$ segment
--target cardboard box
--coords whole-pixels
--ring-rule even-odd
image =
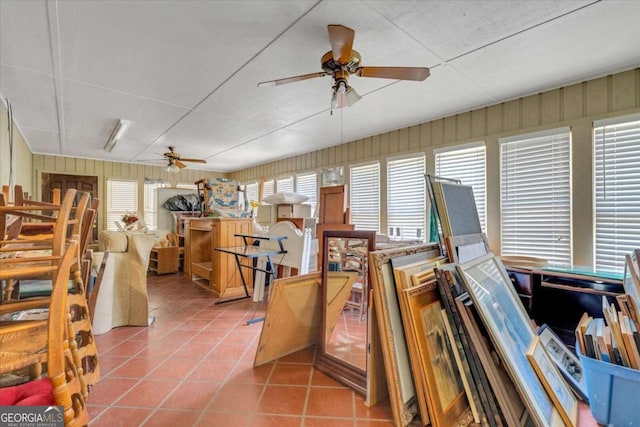
[[[311,216],[311,206],[307,204],[288,204],[284,205],[278,205],[277,212],[278,218],[306,218]]]

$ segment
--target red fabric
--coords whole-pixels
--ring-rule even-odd
[[[55,406],[52,390],[52,385],[48,377],[12,387],[0,388],[0,406]]]

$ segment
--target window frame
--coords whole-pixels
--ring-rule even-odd
[[[562,127],[536,132],[516,135],[499,139],[500,177],[500,231],[501,253],[505,255],[524,255],[544,258],[552,264],[573,264],[573,205],[572,182],[572,136],[570,127]],[[505,164],[505,159],[509,154],[515,159],[520,154],[520,178],[513,176],[505,177],[505,170],[513,165]],[[549,187],[553,192],[546,195],[539,191],[541,182],[551,185],[549,179],[558,177],[556,187]],[[518,143],[524,146],[513,148],[511,153],[505,153],[506,147]],[[514,191],[516,179],[520,179],[518,194]],[[535,161],[552,161],[550,165],[538,163],[534,165]],[[543,158],[551,151],[550,158]],[[543,143],[548,144],[541,149]],[[545,198],[551,198],[551,203]]]
[[[382,169],[379,160],[378,161],[363,163],[348,166],[349,172],[349,199],[350,205],[351,221],[354,225],[356,230],[372,230],[380,233],[381,220],[380,216],[381,210],[381,173]],[[353,177],[354,170],[364,169],[370,167],[377,167],[377,185],[375,189],[377,193],[377,204],[373,204],[373,209],[369,212],[360,213],[358,204],[354,201],[368,192],[366,190],[372,188],[364,186],[361,190],[358,186],[358,192],[355,199],[354,196],[355,187]],[[359,221],[359,215],[364,215],[369,217],[375,221]],[[372,228],[368,226],[375,223],[378,228]]]
[[[427,197],[425,176],[426,172],[426,156],[425,152],[421,152],[387,158],[385,163],[386,169],[386,219],[390,237],[402,240],[426,240],[426,204]],[[423,168],[416,177],[404,175],[397,179],[401,180],[397,183],[392,182],[393,173],[391,166],[405,164],[405,168],[414,161],[417,165],[421,159]],[[393,193],[397,185],[398,191],[399,202],[407,202],[395,205]],[[421,186],[422,192],[416,191],[416,186]],[[396,208],[404,205],[407,209]],[[407,230],[416,230],[412,234]],[[392,218],[394,214],[398,219]]]
[[[139,184],[138,180],[115,178],[107,178],[105,186],[107,195],[106,212],[106,229],[115,231],[119,229],[115,226],[115,221],[120,221],[123,215],[128,212],[134,212],[139,214]],[[135,191],[132,192],[134,199],[130,209],[128,208],[123,210],[117,209],[112,209],[112,192],[111,183],[127,183],[135,185]],[[119,200],[123,200],[120,197]]]

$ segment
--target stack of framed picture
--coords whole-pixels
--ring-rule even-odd
[[[479,359],[483,359],[480,364],[500,409],[500,415],[508,425],[563,426],[575,426],[577,422],[577,398],[551,357],[544,341],[540,339],[510,282],[507,272],[499,259],[491,253],[466,263],[455,266],[457,275],[450,275],[452,281],[458,282],[448,288],[459,292],[455,299],[455,308],[449,313],[463,325],[462,329],[467,336],[467,350],[477,354]],[[493,351],[498,358],[492,358]],[[488,363],[491,357],[495,363]]]
[[[475,380],[469,377],[469,370],[464,371],[467,355],[456,347],[452,335],[459,327],[449,324],[447,316],[442,314],[446,306],[438,290],[434,268],[447,263],[437,243],[374,251],[369,254],[369,259],[374,310],[380,335],[381,347],[394,422],[398,426],[408,426],[417,416],[423,425],[438,427],[460,427],[472,424],[498,426],[497,422],[487,423],[484,409],[478,398]]]

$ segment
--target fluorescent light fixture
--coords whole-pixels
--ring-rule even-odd
[[[130,121],[120,119],[113,130],[107,141],[106,145],[104,146],[104,150],[110,153],[114,148],[118,142],[122,135],[130,124]]]

